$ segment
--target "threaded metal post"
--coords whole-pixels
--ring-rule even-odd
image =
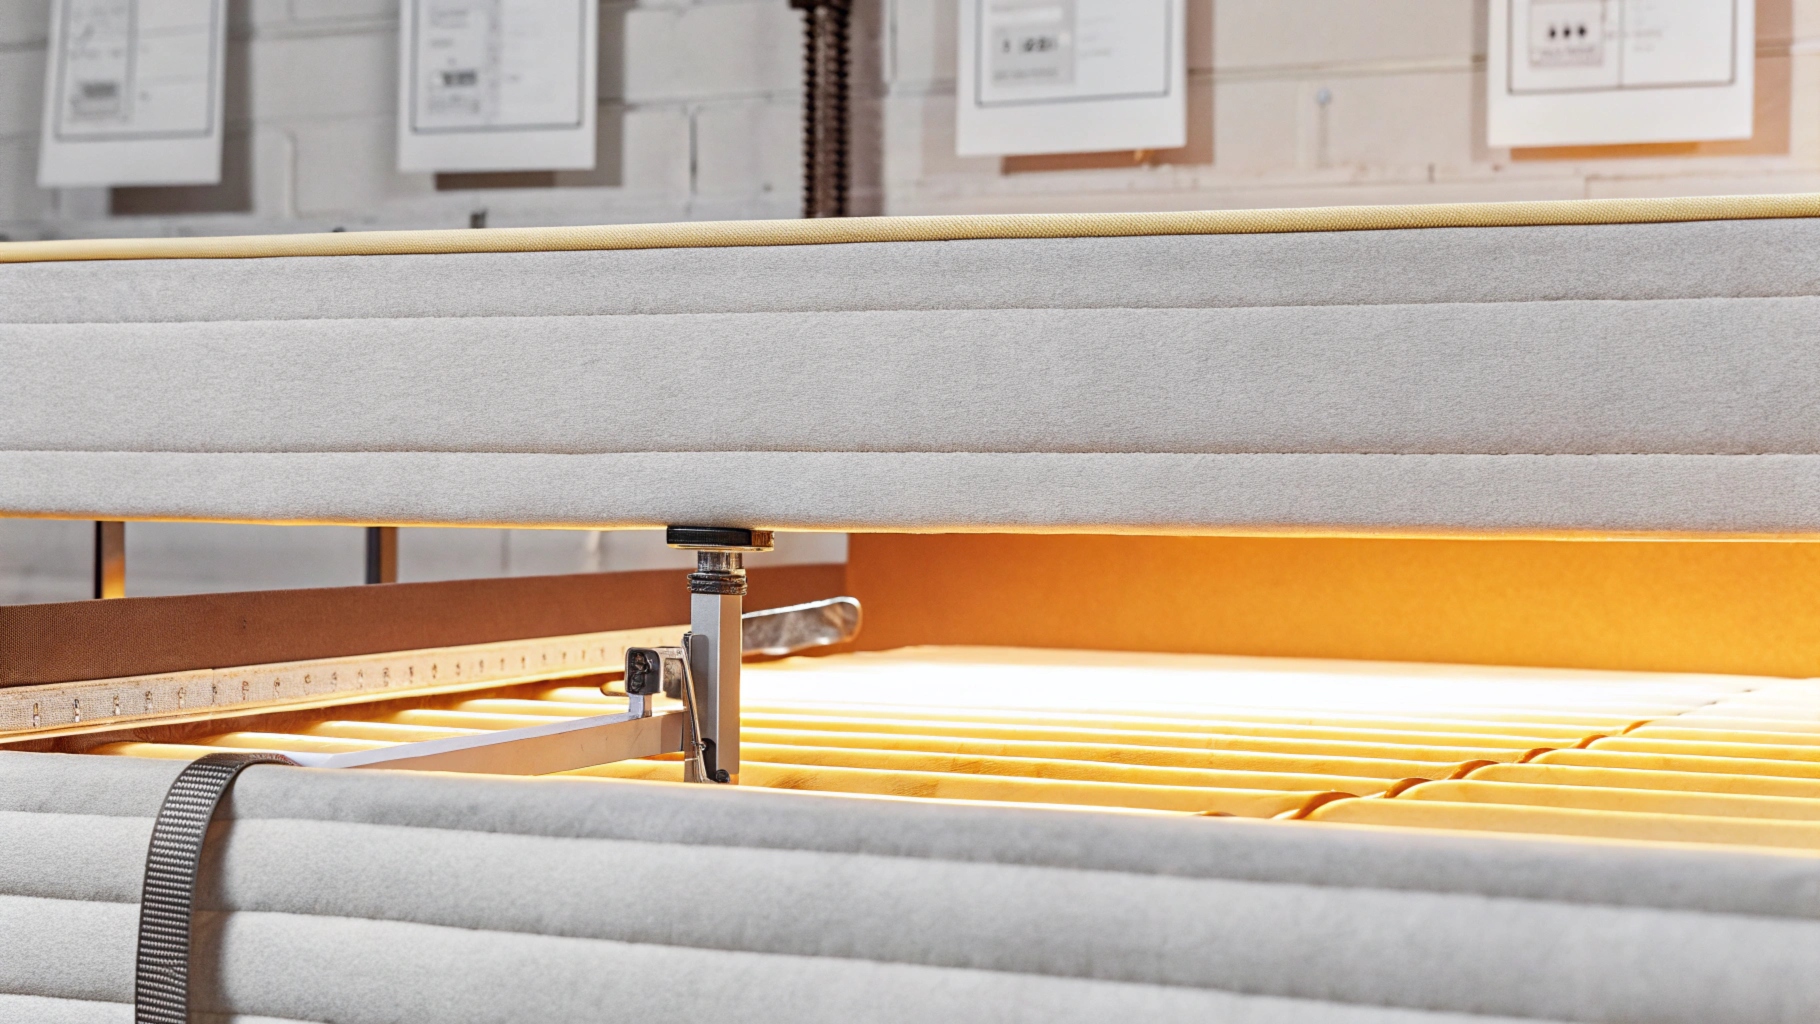
[[[848,208],[848,123],[849,51],[851,0],[791,0],[792,6],[805,11],[805,62],[803,92],[804,128],[804,217],[846,217]]]

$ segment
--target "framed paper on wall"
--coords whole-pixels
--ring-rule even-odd
[[[961,0],[956,151],[962,156],[1034,154],[1178,148],[1186,144],[1185,0]]]
[[[1487,140],[1491,146],[1596,145],[1749,138],[1752,131],[1755,41],[1754,0],[1491,0],[1488,64]]]
[[[226,0],[58,0],[53,4],[38,179],[39,187],[216,184],[221,176]]]
[[[401,5],[398,167],[401,171],[494,171],[593,168],[596,158],[598,3],[588,0],[407,0]]]

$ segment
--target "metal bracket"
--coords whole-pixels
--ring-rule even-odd
[[[744,653],[783,656],[812,648],[831,645],[852,639],[859,631],[862,619],[860,602],[851,596],[830,599],[747,613],[742,616],[742,644]]]
[[[747,650],[772,656],[842,642],[856,635],[861,619],[859,601],[843,597],[741,615],[745,576],[739,552],[769,548],[769,535],[760,531],[718,532],[712,538],[694,533],[687,541],[743,542],[738,549],[690,546],[701,552],[697,572],[690,576],[693,624],[680,647],[627,647],[623,682],[629,706],[626,712],[338,754],[286,752],[296,763],[310,767],[392,769],[532,775],[558,772],[629,759],[679,752],[687,755],[685,776],[689,781],[731,783],[738,781],[739,665]],[[683,709],[657,710],[659,694],[683,701]]]
[[[285,752],[297,763],[308,767],[393,769],[523,775],[548,774],[617,761],[680,751],[683,746],[683,714],[677,711],[640,715],[629,713],[594,716],[485,733],[394,745],[377,749],[336,754]]]
[[[660,692],[672,699],[681,699],[685,705],[687,731],[682,746],[692,774],[704,779],[711,778],[708,767],[708,744],[704,737],[702,712],[703,704],[696,688],[690,664],[693,634],[684,633],[681,647],[637,648],[627,650],[624,687],[634,710],[642,708]]]

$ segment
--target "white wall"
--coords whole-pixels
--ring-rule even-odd
[[[394,226],[467,227],[474,211],[487,210],[489,225],[619,222],[700,218],[791,217],[800,207],[798,131],[801,16],[781,0],[639,4],[607,0],[602,3],[599,168],[555,175],[555,187],[437,191],[434,176],[394,171],[397,0],[230,0],[226,163],[228,183],[216,189],[133,190],[125,199],[150,215],[110,217],[106,190],[39,190],[34,183],[50,0],[0,0],[0,231],[15,237],[288,231]]]
[[[885,196],[892,213],[1190,209],[1805,191],[1820,191],[1820,0],[1760,0],[1758,7],[1759,137],[1751,143],[1514,153],[1484,144],[1485,0],[1189,0],[1190,148],[1117,168],[1107,161],[960,159],[953,156],[955,0],[892,0],[889,28]]]
[[[855,84],[856,193],[861,213],[1241,207],[1353,203],[1820,190],[1820,0],[1760,0],[1759,11],[1760,138],[1750,143],[1579,153],[1513,153],[1483,145],[1484,0],[1190,0],[1191,144],[1186,151],[1132,156],[1007,161],[953,157],[955,0],[858,0]],[[105,190],[42,191],[33,186],[49,0],[0,1],[0,231],[15,237],[310,230],[333,227],[464,226],[483,208],[491,225],[794,216],[798,208],[800,17],[784,0],[602,0],[600,169],[556,174],[550,187],[438,191],[433,176],[393,171],[396,0],[234,0],[229,76],[229,183],[217,189],[137,190],[114,197],[119,209],[139,214],[111,217]]]

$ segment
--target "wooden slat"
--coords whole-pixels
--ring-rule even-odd
[[[1620,839],[1780,847],[1813,850],[1820,849],[1820,822],[1632,812],[1497,804],[1455,803],[1399,799],[1338,800],[1319,807],[1307,815],[1310,821],[1481,831],[1512,832]]]

